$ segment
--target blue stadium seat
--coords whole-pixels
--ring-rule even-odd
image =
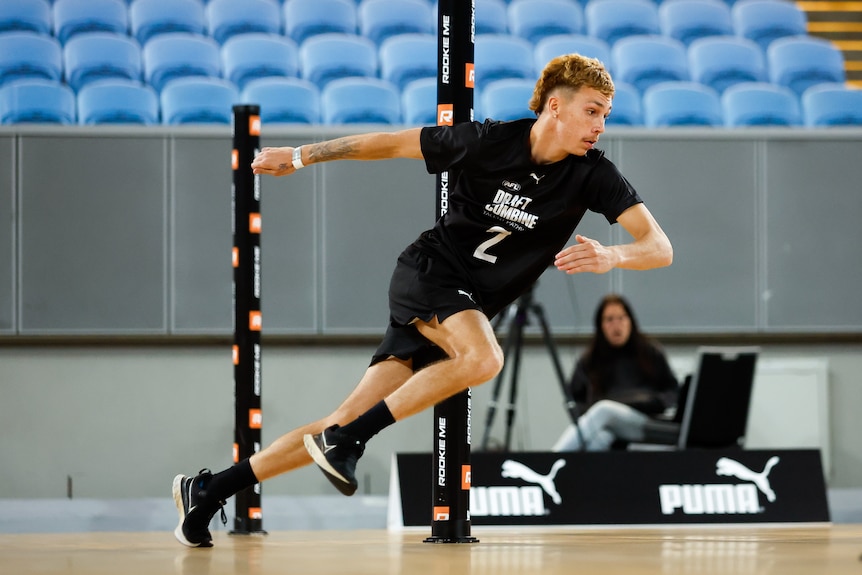
[[[803,93],[801,99],[804,120],[804,124],[809,127],[856,126],[862,126],[862,90],[848,87],[842,84],[821,84],[810,88]]]
[[[87,32],[102,31],[120,34],[127,34],[129,25],[127,4],[121,0],[56,0],[53,5],[53,26],[54,34],[59,41],[64,44],[74,35]]]
[[[241,90],[248,81],[258,78],[272,76],[299,77],[299,49],[293,41],[286,37],[260,33],[251,33],[234,36],[225,42],[221,51],[224,77],[232,82]]]
[[[221,44],[234,35],[257,32],[262,33],[281,34],[281,12],[280,5],[274,0],[210,0],[206,6],[207,28],[211,37]]]
[[[767,73],[765,56],[759,46],[752,40],[735,36],[715,36],[696,40],[688,47],[689,65],[691,79],[709,86],[721,93],[730,86],[743,82],[760,82],[767,81]]]
[[[112,79],[100,81],[86,85],[79,92],[77,98],[79,124],[130,124],[153,125],[159,123],[159,105],[158,96],[152,88],[133,81]]]
[[[642,93],[652,85],[668,81],[684,81],[689,79],[687,48],[679,41],[668,37],[652,35],[654,36],[633,36],[621,39],[612,47],[612,57],[616,79],[631,84]]]
[[[5,0],[0,5],[0,33],[11,31],[29,31],[41,34],[51,34],[51,6],[47,0]]]
[[[408,125],[437,125],[437,81],[435,77],[411,81],[402,91],[402,100],[403,122]]]
[[[730,7],[722,0],[667,0],[659,6],[659,20],[662,34],[679,40],[687,46],[699,38],[723,35],[734,35],[734,30]]]
[[[391,82],[401,90],[409,83],[420,78],[436,78],[438,69],[437,56],[437,38],[430,34],[402,34],[388,38],[382,44],[379,50],[380,72],[381,78]]]
[[[844,82],[846,77],[843,54],[837,47],[828,40],[807,36],[795,36],[776,39],[770,44],[766,56],[770,81],[790,88],[799,95],[809,88],[819,83]]]
[[[534,50],[536,71],[540,72],[551,59],[561,55],[575,53],[600,60],[610,72],[612,62],[610,46],[600,39],[584,35],[558,35],[545,38],[537,43]]]
[[[333,33],[327,33],[314,36],[305,41],[300,48],[300,65],[302,77],[312,82],[322,89],[329,82],[338,78],[359,76],[372,77],[377,76],[378,62],[377,48],[371,40],[362,36]]]
[[[290,0],[284,3],[283,8],[285,27],[285,34],[300,45],[308,38],[317,35],[328,33],[356,34],[358,30],[357,21],[357,8],[353,0]]]
[[[736,84],[726,89],[721,97],[725,126],[730,127],[755,126],[801,126],[802,119],[799,101],[795,93],[787,88],[764,82],[745,82]]]
[[[383,124],[401,124],[400,93],[391,83],[375,78],[352,77],[333,80],[322,90],[321,102],[324,124],[343,124],[360,123]]]
[[[655,35],[660,34],[660,29],[657,5],[650,0],[590,0],[584,9],[585,15],[586,28],[588,35],[599,38],[606,42],[612,47],[619,40],[626,37],[636,35]]]
[[[525,39],[534,44],[545,37],[562,34],[581,34],[584,30],[584,14],[580,4],[575,0],[512,0],[508,8],[508,26],[511,33]]]
[[[75,96],[71,88],[56,81],[41,79],[25,79],[0,87],[0,124],[35,123],[73,124],[76,118],[75,101]]]
[[[204,6],[200,0],[135,0],[129,7],[130,32],[142,46],[156,35],[175,32],[182,32],[202,35],[206,35],[206,20]]]
[[[737,35],[753,40],[765,51],[773,40],[786,36],[807,35],[807,19],[804,12],[793,2],[785,0],[739,0],[731,8],[734,29]]]
[[[488,84],[481,90],[481,106],[482,116],[495,120],[506,121],[527,118],[535,118],[535,113],[529,109],[529,103],[535,87],[535,81],[523,79],[510,78],[495,81]]]
[[[431,34],[434,30],[434,24],[435,18],[432,12],[430,4],[425,0],[362,0],[358,6],[358,20],[360,33],[379,45],[386,39],[395,35],[410,33]]]
[[[228,81],[220,78],[204,77],[187,77],[173,80],[162,91],[160,96],[162,123],[171,125],[184,124],[232,124],[232,108],[239,100],[239,95],[234,85]]]
[[[508,35],[482,35],[475,38],[475,85],[480,89],[492,81],[505,78],[523,78],[536,80],[537,75],[534,64],[533,48],[531,44],[524,39]]]
[[[475,32],[477,35],[482,34],[504,34],[508,33],[508,19],[507,4],[502,0],[475,0]]]
[[[218,45],[210,38],[187,33],[170,33],[155,36],[144,47],[142,52],[145,80],[159,93],[170,80],[189,76],[221,77],[221,59]]]
[[[723,126],[723,114],[719,94],[709,87],[693,82],[663,82],[647,89],[643,96],[642,103],[644,114],[645,125],[649,127],[690,126]]]
[[[605,125],[628,126],[643,126],[643,113],[640,93],[632,85],[622,82],[615,82],[615,94],[612,103],[612,109]]]
[[[253,80],[247,83],[242,91],[240,98],[241,102],[260,105],[262,124],[317,124],[321,122],[320,94],[318,88],[310,82],[299,78],[283,77],[270,77]]]
[[[15,80],[29,78],[40,78],[57,81],[61,80],[63,68],[62,55],[62,49],[58,41],[52,37],[27,31],[0,33],[0,86]]]
[[[141,81],[143,68],[141,50],[138,42],[128,36],[105,32],[93,32],[74,36],[64,45],[64,73],[66,81],[76,92],[88,83],[108,78],[123,78],[136,81]]]

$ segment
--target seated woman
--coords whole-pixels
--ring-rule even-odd
[[[621,295],[611,294],[603,298],[594,316],[595,335],[591,344],[578,361],[570,385],[572,396],[579,406],[585,408],[576,425],[570,423],[553,447],[555,452],[583,450],[594,451],[609,450],[617,441],[674,444],[679,431],[678,424],[656,419],[677,406],[679,386],[663,351],[657,343],[641,333],[629,303]]]

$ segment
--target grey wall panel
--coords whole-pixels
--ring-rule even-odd
[[[14,147],[16,141],[14,137],[0,137],[0,333],[14,333],[15,329],[14,315],[15,297],[15,284],[14,255],[15,243],[14,239],[17,227],[14,207],[15,197],[15,185],[14,166],[15,156]]]
[[[163,140],[158,138],[124,137],[24,136],[21,142],[21,186],[20,215],[21,258],[20,329],[21,333],[166,333],[166,235],[165,152]]]
[[[290,176],[276,178],[269,176],[261,177],[262,243],[262,308],[264,333],[284,334],[315,333],[319,330],[320,304],[320,289],[319,272],[320,246],[318,231],[321,166],[310,166]],[[262,138],[261,146],[295,146],[310,142],[309,138]]]
[[[323,208],[325,216],[323,224],[324,320],[323,330],[327,332],[382,333],[388,318],[387,294],[389,281],[398,254],[424,230],[432,227],[435,220],[435,179],[425,171],[424,164],[416,160],[392,160],[384,162],[336,162],[325,165],[323,175]]]
[[[767,327],[771,330],[862,330],[862,306],[858,305],[858,297],[862,290],[862,230],[859,223],[862,210],[862,147],[856,142],[821,140],[817,141],[777,141],[769,143],[766,164],[767,293],[768,299]]]
[[[232,140],[226,138],[176,138],[174,142],[174,261],[173,274],[174,292],[173,329],[179,333],[232,333],[232,269],[230,255],[232,244],[231,184],[233,176],[229,161]],[[273,334],[296,333],[316,333],[319,312],[317,272],[318,244],[315,239],[317,214],[316,168],[312,167],[289,177],[277,178],[266,176],[261,177],[262,250],[262,305],[264,333]],[[307,141],[294,138],[271,138],[261,143],[270,146],[296,145]]]
[[[645,272],[617,270],[607,274],[566,276],[550,268],[539,281],[535,297],[544,307],[555,333],[589,333],[595,303],[607,291],[621,291],[633,301],[644,330],[661,333],[862,331],[862,308],[845,305],[862,287],[859,226],[860,134],[849,130],[668,131],[623,130],[603,141],[603,147],[643,196],[675,245],[675,262],[670,268]],[[0,334],[98,334],[229,333],[231,329],[230,205],[229,132],[223,128],[122,130],[36,126],[0,130],[0,219],[11,223],[0,232]],[[434,221],[434,179],[419,160],[335,162],[308,168],[289,178],[263,177],[263,303],[265,332],[277,334],[377,334],[385,327],[387,285],[398,252]],[[344,135],[347,131],[304,126],[265,133],[262,145],[292,145]],[[629,241],[619,226],[608,227],[600,216],[588,214],[578,231],[608,244]]]
[[[674,261],[671,267],[647,271],[622,270],[622,290],[636,307],[642,327],[649,331],[752,331],[756,329],[757,214],[756,189],[756,142],[718,139],[703,140],[666,138],[658,140],[626,140],[622,145],[621,169],[642,196],[646,205],[666,232],[674,247]],[[626,233],[620,229],[620,241],[630,241]]]
[[[173,140],[172,171],[173,228],[172,273],[172,330],[178,333],[201,332],[219,332],[227,334],[232,332],[232,278],[231,249],[232,245],[231,198],[232,169],[230,163],[232,142],[227,132],[224,138],[177,138]]]

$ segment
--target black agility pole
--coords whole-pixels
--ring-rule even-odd
[[[233,450],[234,464],[261,450],[262,415],[261,406],[261,349],[260,340],[262,324],[261,307],[261,241],[260,176],[253,175],[251,163],[260,148],[260,108],[256,105],[238,105],[233,107],[233,146],[231,159],[233,172],[232,200],[233,222],[233,245],[232,256],[234,275],[234,336],[233,355],[235,390],[235,438]],[[237,493],[235,497],[235,517],[232,535],[265,534],[262,527],[261,487],[259,483]]]
[[[434,409],[434,448],[433,452],[431,536],[423,541],[431,543],[473,543],[479,540],[470,535],[469,492],[472,476],[470,461],[471,435],[471,394],[469,389],[438,404]],[[475,4],[474,0],[440,0],[438,7],[438,42],[437,125],[448,125],[472,120],[474,71],[473,72],[475,30],[474,26]],[[453,174],[448,171],[437,175],[437,217],[441,217],[448,209],[449,182],[454,182]]]

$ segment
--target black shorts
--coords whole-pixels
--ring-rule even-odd
[[[410,245],[399,257],[391,279],[389,291],[390,323],[383,340],[372,359],[371,366],[392,356],[403,360],[412,359],[414,371],[446,357],[445,353],[419,333],[413,324],[415,320],[430,321],[435,317],[441,322],[456,313],[469,309],[483,311],[466,281],[452,266],[442,259],[431,256]]]

